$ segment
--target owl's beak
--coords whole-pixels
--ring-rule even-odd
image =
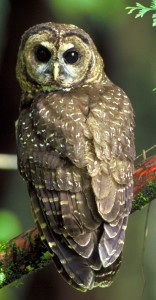
[[[54,62],[53,70],[53,74],[54,80],[57,80],[59,73],[59,63],[58,62]]]

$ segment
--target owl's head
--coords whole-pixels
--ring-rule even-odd
[[[51,91],[63,89],[64,90],[91,82],[94,82],[102,77],[103,71],[103,61],[89,35],[81,29],[73,25],[69,25],[52,23],[45,23],[35,26],[26,31],[22,37],[18,55],[16,72],[17,70],[17,77],[22,89],[23,93],[26,93],[31,96],[31,94],[40,91]]]

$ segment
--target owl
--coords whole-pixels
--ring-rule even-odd
[[[33,215],[39,231],[41,239],[51,254],[54,264],[67,282],[81,291],[85,291],[98,287],[108,287],[112,282],[114,277],[120,266],[128,218],[130,212],[133,192],[133,163],[135,155],[134,138],[134,120],[133,109],[127,96],[122,90],[111,82],[104,72],[104,63],[91,38],[85,31],[73,25],[65,24],[58,24],[49,22],[34,26],[25,32],[22,37],[17,60],[17,76],[22,92],[19,117],[17,124],[17,143],[18,165],[20,173],[27,183],[30,196]]]

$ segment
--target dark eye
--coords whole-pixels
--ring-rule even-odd
[[[45,63],[49,61],[51,57],[51,54],[49,50],[45,47],[41,45],[40,45],[36,48],[35,52],[36,58],[41,62]]]
[[[63,55],[65,62],[69,64],[73,64],[77,62],[79,58],[79,53],[77,51],[73,50],[67,50]]]

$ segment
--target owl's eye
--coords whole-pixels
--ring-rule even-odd
[[[65,62],[69,64],[74,64],[78,61],[79,57],[79,53],[77,51],[73,50],[67,50],[63,55]]]
[[[36,58],[41,62],[45,63],[49,61],[51,57],[51,54],[49,50],[45,47],[41,45],[40,45],[36,48],[35,52]]]

